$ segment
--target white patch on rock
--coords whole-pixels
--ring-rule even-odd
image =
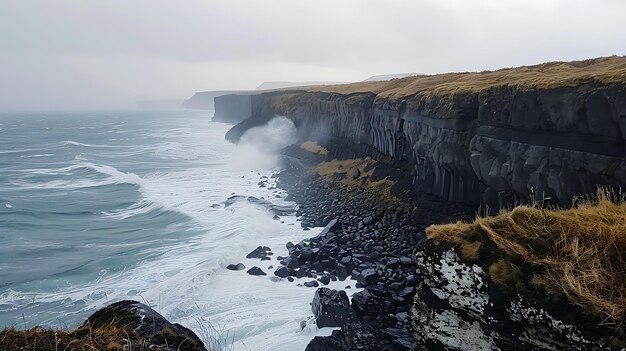
[[[418,253],[416,257],[418,264],[427,270],[424,280],[438,298],[443,300],[447,300],[452,307],[464,310],[471,314],[481,318],[484,312],[484,309],[489,300],[489,296],[486,292],[487,284],[484,279],[485,274],[482,268],[476,265],[468,265],[461,262],[454,249],[450,249],[442,254],[439,260],[423,257],[422,253]]]
[[[441,313],[433,313],[430,317],[428,330],[426,330],[426,339],[436,340],[450,348],[461,350],[488,351],[495,350],[499,350],[493,338],[483,332],[479,322],[475,321],[471,323],[462,319],[457,313],[451,310],[446,310]]]
[[[518,295],[518,299],[511,302],[507,309],[512,320],[526,325],[533,326],[533,328],[527,328],[521,337],[524,340],[529,343],[545,349],[554,350],[560,349],[561,345],[556,345],[551,341],[555,340],[558,334],[558,339],[566,339],[570,345],[578,345],[582,351],[593,344],[583,337],[579,330],[575,326],[568,324],[556,319],[549,314],[545,310],[532,306],[530,302],[524,301],[522,297]]]

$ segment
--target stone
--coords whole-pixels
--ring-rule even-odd
[[[360,170],[356,167],[354,167],[353,169],[352,167],[351,174],[352,178],[355,179],[359,178],[361,174]]]
[[[360,283],[364,286],[372,285],[374,283],[378,280],[380,276],[376,270],[372,269],[366,269],[361,272],[359,276],[358,281]]]
[[[290,276],[291,274],[291,273],[288,268],[284,267],[279,267],[278,269],[274,271],[274,275],[282,278],[286,278]]]
[[[324,285],[328,285],[330,283],[331,279],[331,275],[327,273],[323,275],[319,279],[319,281]]]
[[[288,268],[292,269],[296,269],[300,267],[300,263],[299,263],[298,259],[292,256],[288,256],[284,261],[285,266]]]
[[[323,237],[330,232],[339,228],[340,227],[337,219],[332,219],[324,228],[320,233],[318,236],[321,237]]]
[[[124,300],[109,305],[95,312],[86,320],[81,328],[98,333],[100,328],[104,329],[105,334],[111,327],[116,327],[122,329],[126,329],[130,323],[135,325],[134,336],[130,336],[131,342],[140,344],[147,350],[152,350],[175,351],[180,350],[179,346],[185,344],[185,350],[202,351],[207,350],[200,338],[189,329],[177,323],[171,323],[161,315],[145,304],[136,301]],[[170,330],[166,336],[162,331],[166,329]],[[42,349],[48,349],[45,345]],[[51,345],[49,349],[55,349]],[[141,342],[134,338],[141,339]]]
[[[312,281],[305,282],[303,285],[306,287],[318,287],[319,285],[319,284],[316,280],[312,280]]]
[[[334,290],[322,287],[317,290],[313,299],[312,305],[312,309],[318,328],[329,327],[340,327],[344,324],[354,320],[355,316],[351,308],[347,294],[343,291]]]
[[[264,271],[260,268],[256,266],[255,266],[251,268],[247,271],[248,274],[257,276],[262,275],[264,276],[267,275]]]
[[[267,256],[269,251],[271,251],[272,250],[267,247],[259,246],[258,247],[247,255],[246,254],[246,258],[262,258]]]
[[[236,264],[230,264],[226,267],[228,270],[237,271],[245,269],[245,265],[243,263],[240,263]]]

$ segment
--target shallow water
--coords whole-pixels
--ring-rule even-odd
[[[136,111],[128,112],[0,115],[0,326],[28,326],[76,327],[91,313],[112,301],[131,299],[146,302],[173,322],[180,322],[201,334],[207,323],[226,331],[237,349],[262,350],[302,350],[314,335],[327,335],[331,330],[318,330],[311,320],[310,302],[315,291],[292,283],[225,270],[227,264],[242,262],[248,267],[258,265],[265,270],[277,261],[245,260],[245,255],[259,245],[271,246],[276,256],[288,253],[283,244],[289,241],[296,242],[316,234],[320,230],[303,231],[292,215],[276,221],[268,210],[243,200],[225,208],[221,203],[234,194],[268,199],[276,204],[296,206],[284,201],[284,192],[268,187],[260,188],[257,183],[277,170],[278,164],[273,152],[290,138],[293,126],[282,120],[248,134],[241,145],[232,145],[223,139],[230,125],[208,122],[212,112],[184,111]],[[342,288],[351,282],[335,282],[334,286]],[[309,321],[303,330],[300,321]]]

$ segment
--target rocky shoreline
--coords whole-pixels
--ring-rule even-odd
[[[425,237],[424,230],[429,224],[471,219],[476,211],[473,207],[436,198],[413,190],[410,173],[398,171],[404,163],[383,158],[374,149],[363,146],[346,147],[342,140],[326,140],[320,152],[305,150],[299,145],[293,145],[283,150],[284,171],[275,175],[277,186],[289,192],[288,199],[296,202],[299,207],[297,214],[303,228],[325,227],[320,234],[298,243],[285,243],[290,255],[276,258],[281,264],[267,274],[318,289],[312,302],[312,311],[319,327],[336,327],[331,336],[315,337],[305,349],[311,351],[374,350],[586,350],[620,349],[610,345],[615,336],[596,319],[581,316],[580,309],[537,291],[511,292],[494,283],[490,274],[491,262],[467,262],[452,245],[437,245]],[[343,291],[324,288],[332,281],[342,281],[349,278],[358,282],[353,286],[347,282]],[[250,254],[262,260],[274,259],[269,248],[261,246]],[[385,183],[384,192],[372,185]],[[337,167],[331,172],[326,172],[330,166]],[[354,287],[362,290],[352,294]]]
[[[415,343],[410,311],[416,291],[417,277],[414,249],[424,237],[424,224],[449,218],[466,218],[472,215],[471,208],[456,204],[443,202],[431,197],[416,201],[417,194],[401,185],[395,190],[396,194],[386,199],[375,198],[381,193],[364,191],[361,186],[347,187],[340,184],[346,175],[359,183],[388,179],[392,173],[397,177],[407,177],[406,173],[393,172],[395,163],[377,165],[377,174],[368,176],[356,167],[329,177],[321,176],[311,169],[321,161],[354,156],[354,148],[348,154],[340,155],[349,149],[334,147],[332,154],[322,155],[304,150],[295,145],[282,150],[287,169],[274,176],[278,179],[277,186],[289,192],[288,199],[296,202],[300,208],[296,214],[305,230],[311,227],[325,227],[319,235],[298,243],[285,243],[290,256],[275,258],[282,264],[270,274],[311,287],[323,286],[317,291],[313,304],[313,311],[319,327],[341,327],[332,336],[314,338],[306,350],[411,350]],[[345,281],[348,277],[357,280],[356,287],[346,283],[346,292],[355,287],[364,289],[353,294],[350,303],[345,292],[322,288],[331,281]],[[269,259],[270,248],[260,246],[247,257]],[[248,270],[248,274],[265,274],[254,267]],[[373,150],[363,149],[360,156],[370,155]],[[399,184],[410,180],[397,178],[393,181]],[[430,203],[429,207],[419,207],[420,203]],[[421,221],[414,220],[421,214]]]

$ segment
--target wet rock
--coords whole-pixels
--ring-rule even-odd
[[[292,269],[296,269],[300,267],[300,264],[298,259],[293,256],[288,256],[290,257],[285,258],[284,263],[286,267]]]
[[[322,287],[317,290],[313,299],[312,306],[312,310],[319,328],[328,327],[340,327],[344,324],[354,320],[355,316],[352,310],[346,293],[343,291],[332,290],[327,288]]]
[[[303,285],[306,287],[318,287],[319,285],[319,284],[316,280],[312,280],[312,281],[305,282]]]
[[[358,280],[358,282],[364,286],[372,285],[374,283],[378,280],[380,276],[376,270],[372,269],[364,269],[360,274]]]
[[[240,263],[236,264],[229,264],[226,268],[229,270],[237,271],[245,269],[245,265],[243,263]]]
[[[256,266],[255,266],[251,268],[247,271],[248,274],[258,276],[263,275],[263,276],[267,275],[262,269]]]
[[[291,274],[291,272],[285,267],[279,267],[275,272],[274,270],[274,275],[275,275],[282,278],[286,278],[290,276]]]
[[[268,247],[264,246],[258,246],[256,249],[249,253],[246,257],[249,258],[262,258],[268,256],[268,253],[272,250]]]
[[[328,285],[330,283],[331,279],[331,275],[327,273],[323,275],[318,280],[324,285]]]
[[[207,350],[200,338],[189,329],[179,324],[170,322],[147,305],[134,301],[126,300],[117,302],[97,311],[89,317],[82,326],[97,333],[99,328],[108,328],[115,327],[123,329],[127,329],[129,323],[135,325],[134,334],[143,341],[136,340],[136,343],[142,345],[147,349],[155,349],[166,351],[205,351]],[[171,332],[163,333],[164,330],[168,330]]]

